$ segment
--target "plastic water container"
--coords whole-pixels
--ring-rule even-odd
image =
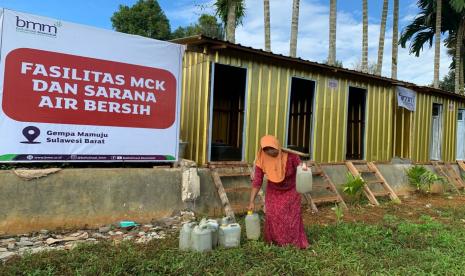
[[[212,240],[212,247],[213,249],[217,247],[218,245],[219,226],[218,222],[216,220],[212,219],[207,219],[209,220],[202,220],[201,225],[203,224],[207,225],[211,232]]]
[[[200,252],[204,252],[211,251],[212,249],[212,236],[211,231],[208,226],[208,225],[203,224],[205,225],[201,225],[197,226],[193,229],[191,237],[192,241],[192,249],[195,251]]]
[[[220,221],[220,225],[227,225],[233,223],[233,221],[231,217],[227,216],[225,217],[223,217]]]
[[[311,169],[307,166],[305,162],[304,162],[297,167],[296,180],[296,189],[298,193],[304,194],[309,192],[312,191],[312,185],[313,177]]]
[[[193,229],[196,225],[196,223],[195,222],[191,222],[189,223],[185,223],[182,227],[180,231],[179,244],[179,249],[182,250],[186,251],[192,248],[191,240],[191,236]]]
[[[251,211],[248,211],[248,213],[245,219],[246,233],[247,239],[252,240],[258,240],[260,236],[260,219],[258,214]]]
[[[219,231],[219,243],[221,247],[228,248],[239,247],[240,243],[241,229],[240,225],[236,223],[231,223],[233,224],[225,225],[221,225]]]

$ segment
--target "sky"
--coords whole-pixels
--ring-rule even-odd
[[[66,21],[94,26],[107,29],[112,29],[110,18],[120,5],[133,5],[137,0],[81,0],[77,1],[65,0],[0,0],[0,7],[54,18]],[[322,62],[327,59],[328,52],[329,22],[329,0],[300,0],[299,32],[298,36],[297,55],[304,59],[313,61]],[[337,6],[337,29],[336,56],[346,68],[352,68],[361,61],[362,36],[362,0],[339,0]],[[409,55],[408,49],[399,48],[398,69],[398,79],[424,85],[432,84],[433,74],[434,49],[426,46],[420,56]],[[186,26],[196,22],[200,14],[205,13],[214,14],[213,0],[157,0],[169,19],[172,30],[180,26]],[[272,52],[287,55],[289,54],[289,47],[292,7],[292,0],[270,0],[271,28],[271,44]],[[264,49],[263,10],[263,0],[245,0],[246,10],[246,15],[241,26],[236,31],[236,42],[246,46]],[[377,54],[382,6],[382,0],[369,0],[369,61],[374,63],[377,59]],[[388,22],[386,32],[382,75],[390,77],[391,73],[392,17],[392,9],[393,1],[389,0]],[[416,0],[400,0],[399,32],[414,19],[417,13]],[[447,56],[445,47],[442,46],[440,72],[441,78],[447,74],[451,58]]]

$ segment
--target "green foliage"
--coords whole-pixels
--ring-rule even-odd
[[[242,24],[242,21],[245,16],[245,1],[243,0],[216,0],[215,4],[214,5],[216,9],[216,15],[221,19],[224,24],[225,25],[226,25],[228,12],[230,4],[232,1],[236,2],[236,27]]]
[[[216,17],[211,15],[206,14],[202,14],[199,18],[197,23],[186,27],[180,27],[173,32],[171,36],[172,39],[180,38],[185,37],[202,34],[209,37],[223,39],[224,35],[224,30],[222,25],[218,22]]]
[[[436,1],[426,0],[419,0],[417,3],[419,9],[419,13],[410,24],[406,26],[401,35],[399,43],[404,49],[408,41],[410,41],[410,48],[409,46],[410,53],[414,53],[417,57],[423,49],[424,44],[428,44],[430,48],[432,45],[435,33],[436,15]],[[457,29],[460,16],[450,5],[449,1],[442,1],[441,24],[441,33],[449,35]]]
[[[450,70],[447,75],[445,75],[443,79],[440,81],[439,86],[442,89],[450,92],[454,92],[455,82],[455,72],[454,70]]]
[[[437,1],[429,0],[418,0],[417,5],[419,9],[419,13],[410,24],[406,26],[402,32],[399,43],[403,48],[407,48],[407,42],[410,42],[409,51],[417,56],[422,52],[425,45],[432,47],[435,34],[436,22],[436,9]],[[454,49],[454,57],[455,55],[455,45],[456,41],[455,37],[460,23],[465,16],[465,1],[461,0],[452,0],[450,1],[442,1],[441,22],[441,34],[445,36],[445,45],[450,49]],[[455,68],[455,64],[453,60],[449,68]],[[447,90],[454,91],[449,88],[447,85]]]
[[[422,216],[418,223],[391,216],[385,216],[385,222],[379,224],[349,223],[328,226],[314,225],[306,230],[312,247],[308,250],[300,250],[290,247],[281,247],[270,245],[260,241],[244,241],[239,248],[227,249],[220,249],[204,254],[189,252],[181,252],[177,249],[178,239],[157,240],[145,245],[138,245],[131,242],[126,242],[114,247],[109,241],[93,245],[82,245],[73,250],[45,252],[14,260],[0,266],[0,275],[445,275],[463,275],[465,244],[465,232],[462,224],[444,224],[427,216]]]
[[[443,183],[445,182],[443,178],[428,170],[422,166],[415,165],[407,170],[406,173],[410,184],[415,187],[417,191],[423,192],[427,192],[427,193],[431,192],[431,185],[437,182]]]
[[[171,33],[169,21],[165,14],[156,0],[139,0],[137,3],[130,7],[125,5],[120,5],[118,11],[114,13],[111,19],[113,27],[116,31],[143,36],[156,39],[165,40],[170,38]]]
[[[347,178],[346,182],[343,186],[343,192],[350,196],[351,196],[356,199],[359,199],[362,192],[363,187],[365,184],[364,180],[359,176],[355,177],[349,172],[348,172],[346,176]]]
[[[335,204],[334,210],[338,224],[339,223],[341,222],[344,215],[343,209],[339,204]]]
[[[336,60],[334,65],[333,66],[337,67],[344,68],[343,64],[341,60]],[[324,60],[323,63],[325,64],[329,64],[328,61],[329,60]]]
[[[463,0],[450,0],[450,4],[455,11],[458,12],[463,12],[465,9],[465,1]]]

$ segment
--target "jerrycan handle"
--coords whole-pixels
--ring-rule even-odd
[[[232,227],[240,227],[240,225],[236,223],[233,223],[228,226]]]
[[[308,169],[307,163],[306,162],[302,162],[302,166],[301,166],[303,171],[307,171]]]

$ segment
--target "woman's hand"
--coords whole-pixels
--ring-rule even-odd
[[[255,209],[255,203],[254,202],[250,202],[248,206],[248,211],[254,211]]]

